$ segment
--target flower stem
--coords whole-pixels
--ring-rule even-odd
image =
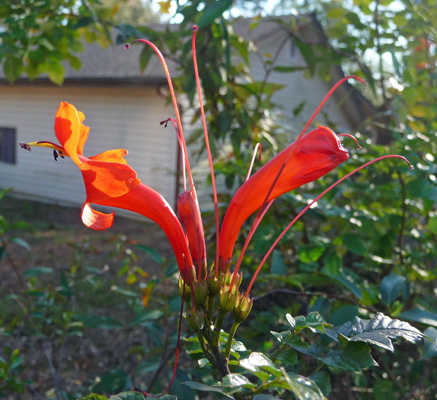
[[[240,324],[239,322],[234,321],[234,322],[229,333],[227,345],[226,344],[225,357],[228,361],[229,360],[232,344],[233,339],[235,335],[237,329]]]

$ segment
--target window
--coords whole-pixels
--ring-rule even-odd
[[[0,127],[0,161],[2,162],[14,164],[16,163],[16,129],[14,128]]]

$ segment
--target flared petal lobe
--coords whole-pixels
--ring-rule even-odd
[[[241,227],[248,217],[256,211],[263,205],[264,201],[268,202],[287,192],[319,178],[333,169],[348,158],[348,152],[341,144],[339,139],[329,128],[319,127],[294,142],[265,165],[239,188],[233,197],[225,215],[220,232],[220,257],[222,262],[229,262],[239,232]],[[285,164],[284,168],[272,190],[271,189],[280,169]],[[266,201],[266,196],[271,190],[270,194]]]

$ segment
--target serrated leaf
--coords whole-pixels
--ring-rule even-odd
[[[373,344],[391,351],[395,351],[391,339],[402,338],[413,343],[423,338],[423,334],[414,327],[407,323],[399,320],[392,319],[381,313],[377,313],[373,319],[369,320],[363,320],[356,316],[353,323],[349,322],[336,329],[338,333],[342,335],[351,341],[359,341]]]
[[[300,400],[323,400],[324,396],[316,384],[308,378],[297,374],[291,373],[285,373],[285,370],[283,375],[288,385],[288,389],[292,391],[296,397]]]

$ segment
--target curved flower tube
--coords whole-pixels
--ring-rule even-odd
[[[348,158],[348,153],[332,130],[325,127],[320,127],[299,138],[271,160],[258,171],[239,188],[233,197],[224,217],[220,234],[220,260],[223,265],[229,265],[235,243],[241,227],[248,217],[265,204],[287,192],[319,178],[333,169]]]
[[[106,214],[92,209],[90,203],[126,209],[140,214],[156,222],[165,232],[174,250],[182,277],[189,280],[192,263],[187,241],[182,227],[174,212],[164,198],[154,190],[140,182],[135,171],[128,165],[124,158],[127,153],[125,149],[110,150],[94,156],[88,157],[83,156],[83,148],[89,133],[89,128],[82,124],[85,115],[77,110],[74,106],[65,102],[61,102],[55,118],[55,133],[60,145],[45,141],[26,144],[22,143],[21,147],[29,150],[34,146],[54,148],[55,156],[69,156],[81,171],[85,185],[87,197],[82,209],[82,221],[86,226],[96,230],[104,230],[113,225],[114,213]]]

